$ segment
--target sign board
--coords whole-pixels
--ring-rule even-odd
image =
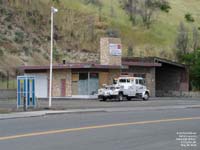
[[[113,43],[109,44],[109,47],[110,55],[115,56],[121,56],[122,52],[121,51],[121,44],[111,44]]]

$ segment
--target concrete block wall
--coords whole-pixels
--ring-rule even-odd
[[[196,91],[198,92],[191,92],[193,91],[188,92],[180,91],[156,91],[156,95],[159,97],[189,97],[196,98],[200,98],[200,92]]]
[[[169,65],[163,64],[164,65],[160,68],[156,68],[156,86],[157,96],[161,95],[158,93],[162,93],[164,92],[167,93],[167,91],[189,91],[188,82],[188,72],[183,68],[174,67]],[[162,90],[163,92],[161,92]]]
[[[110,44],[120,44],[121,46],[121,42],[120,38],[109,38],[105,37],[107,38],[101,38],[100,41],[100,64],[105,65],[117,65],[121,66],[121,56],[113,56],[110,54],[109,45]]]
[[[69,69],[68,71],[67,69],[66,80],[66,96],[71,96],[72,94],[72,76],[71,69]]]
[[[17,97],[17,89],[1,89],[0,92],[0,99],[16,99]]]
[[[150,95],[154,97],[156,94],[155,95],[156,91],[155,76],[155,68],[151,68],[149,73],[146,74],[146,79],[147,87],[150,91]]]
[[[150,96],[154,96],[153,97],[155,96],[155,91],[156,93],[155,88],[155,68],[153,67],[129,67],[131,68],[127,71],[130,73],[137,74],[145,74],[146,78],[145,80],[146,82],[147,87],[150,91]],[[127,72],[126,70],[125,72]]]
[[[113,84],[113,79],[118,78],[120,76],[121,72],[119,69],[117,70],[109,70],[109,76],[108,81],[109,83],[107,84]]]
[[[52,92],[52,96],[55,97],[61,97],[61,79],[66,79],[66,96],[71,96],[72,92],[71,87],[72,87],[71,76],[71,70],[69,69],[67,70],[53,70],[53,75],[52,88],[53,86]]]

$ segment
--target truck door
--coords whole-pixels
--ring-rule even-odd
[[[130,82],[129,92],[129,96],[135,96],[136,95],[136,91],[135,80],[131,79]]]
[[[143,79],[136,79],[136,93],[143,93],[143,81],[144,83]]]
[[[139,79],[136,79],[135,81],[136,93],[139,93],[139,89],[140,87],[139,83]]]

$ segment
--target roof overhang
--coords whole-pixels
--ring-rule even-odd
[[[170,60],[164,59],[165,58],[153,57],[123,57],[122,60],[122,64],[124,64],[129,65],[129,64],[133,66],[137,66],[152,67],[150,66],[155,67],[160,67],[164,64],[172,65],[173,66],[177,67],[186,68],[186,65]]]
[[[154,62],[159,63],[164,63],[175,66],[183,68],[186,68],[186,65],[179,63],[178,63],[174,61],[168,60],[161,58],[155,57],[154,60]]]
[[[122,63],[123,65],[132,66],[146,67],[160,67],[163,65],[161,63],[157,63],[143,62],[135,62],[127,61],[123,61]]]
[[[71,69],[121,69],[125,68],[125,69],[129,67],[127,66],[111,65],[105,65],[84,63],[72,63],[68,64],[54,65],[52,66],[53,70]],[[37,71],[46,70],[50,70],[50,66],[46,66],[48,65],[44,66],[23,66],[19,67],[19,70],[26,71]]]

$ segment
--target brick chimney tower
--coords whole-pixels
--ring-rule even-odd
[[[121,66],[121,62],[122,52],[121,39],[119,38],[115,38],[105,37],[100,39],[100,64],[105,65],[116,65]]]

